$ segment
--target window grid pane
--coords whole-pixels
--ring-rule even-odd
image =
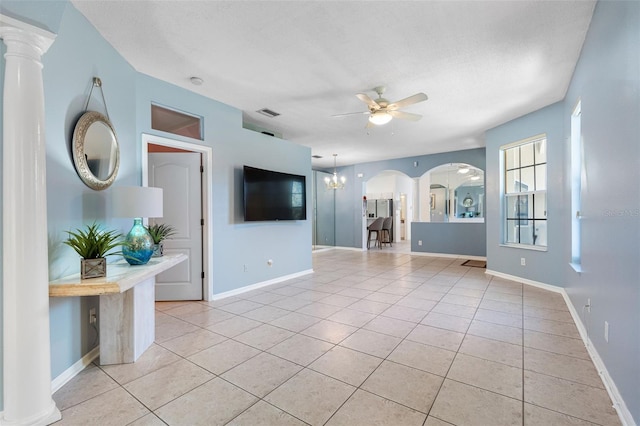
[[[546,139],[539,139],[534,141],[504,149],[505,168],[504,173],[504,197],[505,243],[546,247],[547,243],[547,216],[546,193],[547,186],[546,177]]]

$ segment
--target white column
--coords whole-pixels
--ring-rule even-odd
[[[3,355],[4,359],[3,374],[4,412],[0,425],[36,425],[49,424],[60,419],[61,415],[51,396],[50,340],[49,319],[47,221],[44,115],[44,96],[41,57],[53,42],[56,35],[0,14],[0,35],[6,46],[3,109],[3,198],[2,202],[3,220]]]

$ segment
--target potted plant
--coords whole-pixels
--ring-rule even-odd
[[[86,230],[76,229],[77,232],[67,231],[69,236],[64,243],[72,248],[82,257],[81,262],[81,278],[86,279],[106,276],[106,256],[118,253],[110,253],[110,251],[121,244],[121,234],[113,230],[105,231],[100,229],[95,222],[91,225],[87,225]]]
[[[169,225],[159,223],[155,223],[147,227],[147,229],[151,236],[154,242],[154,248],[152,257],[159,257],[163,256],[163,240],[167,239],[176,233],[175,228]]]

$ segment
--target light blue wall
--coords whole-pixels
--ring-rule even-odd
[[[485,148],[451,152],[365,163],[339,168],[339,174],[347,177],[347,185],[345,189],[337,192],[336,197],[336,246],[362,248],[362,207],[363,185],[367,180],[386,170],[394,170],[403,173],[412,178],[418,178],[431,169],[443,164],[454,163],[466,163],[485,170]],[[414,229],[412,224],[412,240],[414,237]],[[358,174],[362,174],[363,178],[357,178]],[[417,166],[413,165],[417,162]]]
[[[82,183],[74,170],[70,146],[73,128],[82,111],[90,89],[93,75],[101,78],[109,114],[119,139],[121,157],[120,170],[114,186],[141,184],[141,132],[151,133],[149,103],[153,101],[204,116],[206,138],[202,143],[213,148],[213,273],[214,292],[218,293],[311,269],[311,203],[308,201],[307,221],[245,224],[242,220],[242,168],[244,164],[305,175],[307,179],[307,193],[311,195],[311,164],[309,148],[243,129],[241,111],[191,92],[138,73],[113,49],[72,5],[65,1],[41,2],[3,2],[1,12],[58,33],[56,40],[43,58],[43,73],[45,97],[45,118],[50,277],[54,279],[79,271],[79,258],[72,250],[61,243],[69,229],[74,229],[96,220],[108,227],[126,232],[131,225],[130,220],[108,218],[110,189],[98,192],[91,190]],[[96,297],[78,298],[50,298],[51,355],[52,377],[58,376],[95,346],[95,332],[87,327],[88,310],[99,303]],[[103,112],[100,94],[95,89],[89,108]],[[274,259],[274,266],[269,268],[265,262]],[[0,58],[0,69],[4,71],[4,58]],[[242,272],[246,263],[249,272]],[[0,367],[0,397],[2,392]]]
[[[411,251],[415,252],[434,253],[475,256],[486,257],[486,228],[484,223],[453,223],[431,222],[412,222],[412,228]],[[419,245],[419,241],[422,241],[422,245]]]
[[[563,191],[565,177],[565,143],[562,117],[563,103],[559,102],[490,130],[486,134],[487,163],[486,184],[487,269],[553,285],[564,286],[566,261],[563,257],[568,243],[566,235],[566,218],[568,214],[568,204]],[[538,251],[502,246],[502,234],[500,184],[500,146],[528,138],[543,133],[547,134],[547,236],[548,246],[547,251]],[[526,260],[526,266],[520,266],[520,260],[523,256]]]
[[[588,33],[565,100],[505,124],[487,132],[487,249],[489,269],[565,288],[589,334],[589,338],[605,365],[635,422],[640,423],[640,272],[638,264],[640,245],[640,134],[640,2],[606,2],[597,3]],[[549,249],[547,253],[500,247],[499,195],[499,145],[541,133],[548,133],[548,235]],[[582,183],[581,227],[582,274],[571,269],[570,153],[571,114],[579,98],[581,102],[584,177]],[[581,312],[588,298],[592,300],[591,314]],[[604,339],[604,321],[610,323],[609,342]],[[519,257],[527,257],[527,267],[519,267]]]
[[[605,2],[597,3],[587,38],[562,110],[566,141],[570,136],[570,117],[577,100],[581,98],[582,116],[582,130],[586,178],[582,187],[582,274],[578,274],[566,265],[570,256],[570,246],[566,247],[562,257],[564,269],[567,273],[566,290],[575,306],[582,307],[589,297],[592,303],[590,318],[582,318],[589,327],[590,338],[616,384],[636,422],[640,423],[640,133],[640,2]],[[604,341],[604,320],[610,323],[609,342]],[[568,204],[570,197],[569,182],[564,184],[564,197]],[[564,237],[569,240],[569,218],[567,214]],[[569,170],[569,155],[565,159],[565,170]]]

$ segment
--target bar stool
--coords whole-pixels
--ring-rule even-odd
[[[370,249],[370,244],[372,233],[376,233],[376,242],[379,246],[379,248],[382,248],[380,244],[381,238],[380,240],[382,228],[384,220],[383,218],[379,217],[372,222],[367,228],[368,230],[368,234],[367,249]],[[374,245],[375,248],[375,242]]]

